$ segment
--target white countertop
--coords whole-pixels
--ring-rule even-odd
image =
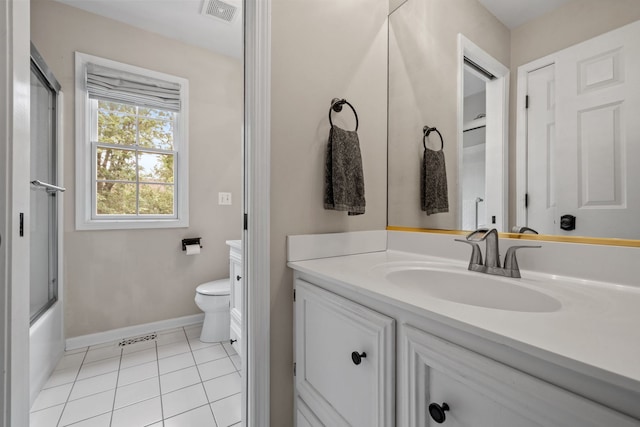
[[[521,270],[523,279],[506,279],[519,281],[523,286],[533,288],[559,300],[563,306],[556,312],[520,312],[473,306],[435,298],[415,288],[399,286],[385,277],[383,265],[389,263],[428,262],[440,262],[459,272],[466,271],[467,263],[453,260],[397,251],[387,251],[292,262],[288,266],[302,273],[313,275],[356,292],[499,343],[629,390],[640,392],[640,288],[562,277]]]

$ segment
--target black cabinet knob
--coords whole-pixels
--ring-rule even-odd
[[[240,281],[241,280],[241,276],[239,275],[237,275],[236,278],[237,281]]]
[[[362,358],[366,358],[366,354],[365,352],[359,353],[354,351],[353,353],[352,351],[351,357],[354,364],[357,365],[361,364],[362,360]]]
[[[234,342],[237,342],[237,340],[231,339],[230,338],[230,342],[231,346]]]
[[[443,402],[441,406],[436,403],[431,403],[428,408],[430,416],[435,422],[440,424],[445,422],[446,418],[445,412],[450,409],[447,403]]]

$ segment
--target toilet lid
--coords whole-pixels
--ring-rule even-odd
[[[225,279],[218,280],[207,282],[202,284],[197,287],[196,292],[203,295],[217,296],[228,295],[230,294],[230,282],[229,277]]]

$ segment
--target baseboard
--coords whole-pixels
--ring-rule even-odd
[[[204,318],[204,313],[143,324],[115,329],[98,333],[85,335],[66,339],[65,346],[65,350],[70,350],[106,343],[124,338],[147,334],[149,333],[201,323]]]

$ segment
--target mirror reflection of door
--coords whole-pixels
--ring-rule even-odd
[[[557,53],[551,65],[527,73],[527,86],[529,97],[527,140],[527,225],[542,233],[600,237],[640,238],[640,231],[636,224],[640,207],[640,169],[632,162],[640,156],[640,23],[634,23]],[[575,216],[575,230],[560,221],[563,216]]]
[[[462,194],[462,230],[473,230],[487,226],[486,215],[485,191],[486,161],[486,88],[485,77],[465,64],[464,71],[463,138],[462,145],[462,184],[461,188]]]

